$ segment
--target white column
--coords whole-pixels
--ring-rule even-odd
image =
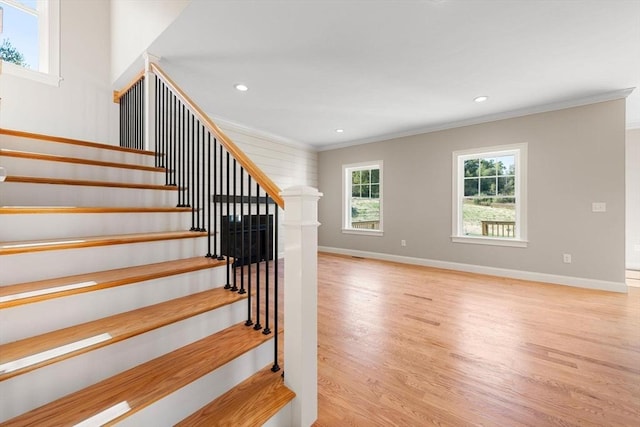
[[[284,286],[285,291],[284,304],[284,358],[285,384],[297,394],[292,404],[292,425],[298,427],[309,427],[317,420],[317,238],[317,204],[322,194],[314,188],[302,186],[285,189],[281,194],[285,202],[284,219],[283,223],[285,234]]]
[[[154,151],[155,147],[155,78],[150,69],[150,63],[159,63],[160,58],[146,52],[145,51],[142,55],[144,62],[144,70],[145,74],[144,85],[144,92],[145,96],[144,103],[144,150]]]

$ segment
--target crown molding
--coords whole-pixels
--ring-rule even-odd
[[[513,118],[576,107],[603,102],[626,98],[634,91],[634,87],[578,98],[539,105],[487,115],[456,121],[424,127],[402,132],[386,134],[378,136],[341,143],[322,146],[315,146],[317,151],[325,151],[399,138],[434,132],[490,122]],[[640,122],[635,122],[640,128]]]

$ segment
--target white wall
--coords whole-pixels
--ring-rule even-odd
[[[489,267],[495,274],[502,270],[536,273],[541,280],[575,284],[606,289],[624,290],[625,192],[625,99],[612,101],[362,145],[319,152],[319,190],[324,193],[319,206],[319,244],[324,247],[363,251],[448,263],[452,265]],[[457,150],[517,143],[528,142],[528,248],[517,248],[455,243],[451,242],[452,200],[452,152]],[[384,160],[384,237],[343,234],[341,230],[341,165],[371,160]],[[607,213],[591,213],[591,202],[607,202]],[[571,253],[574,261],[568,265],[562,262],[562,253]],[[401,238],[407,241],[407,247],[400,247]]]
[[[318,154],[312,147],[281,140],[277,136],[272,136],[248,129],[243,128],[237,125],[216,121],[219,126],[244,153],[253,161],[282,189],[297,185],[303,185],[317,187],[318,183],[317,160]]]
[[[111,82],[119,79],[151,44],[178,16],[191,0],[111,0],[111,55],[112,59],[111,70]],[[142,69],[142,62],[138,62],[138,69],[134,71],[130,78]]]
[[[62,80],[59,87],[52,86],[8,74],[0,74],[0,127],[11,129],[110,143],[117,143],[117,110],[112,101],[112,89],[110,85],[110,7],[108,1],[62,0],[60,6],[60,69]]]
[[[640,129],[628,130],[626,136],[626,267],[629,269],[640,270]]]

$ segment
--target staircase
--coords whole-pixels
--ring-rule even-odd
[[[207,232],[190,230],[192,209],[176,206],[177,187],[164,185],[166,170],[155,166],[154,153],[81,141],[30,134],[0,129],[0,163],[7,171],[6,182],[0,182],[0,397],[0,426],[77,426],[116,425],[145,426],[229,426],[290,425],[290,404],[295,394],[285,386],[280,372],[272,372],[273,336],[247,327],[247,304],[258,289],[244,293],[229,291],[227,258],[207,256]]]

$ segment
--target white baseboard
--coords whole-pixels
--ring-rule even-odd
[[[624,293],[628,293],[628,286],[623,282],[615,282],[576,277],[524,271],[476,265],[395,255],[380,253],[322,246],[319,246],[317,251],[353,256],[424,266],[482,274],[548,283],[583,288]]]

